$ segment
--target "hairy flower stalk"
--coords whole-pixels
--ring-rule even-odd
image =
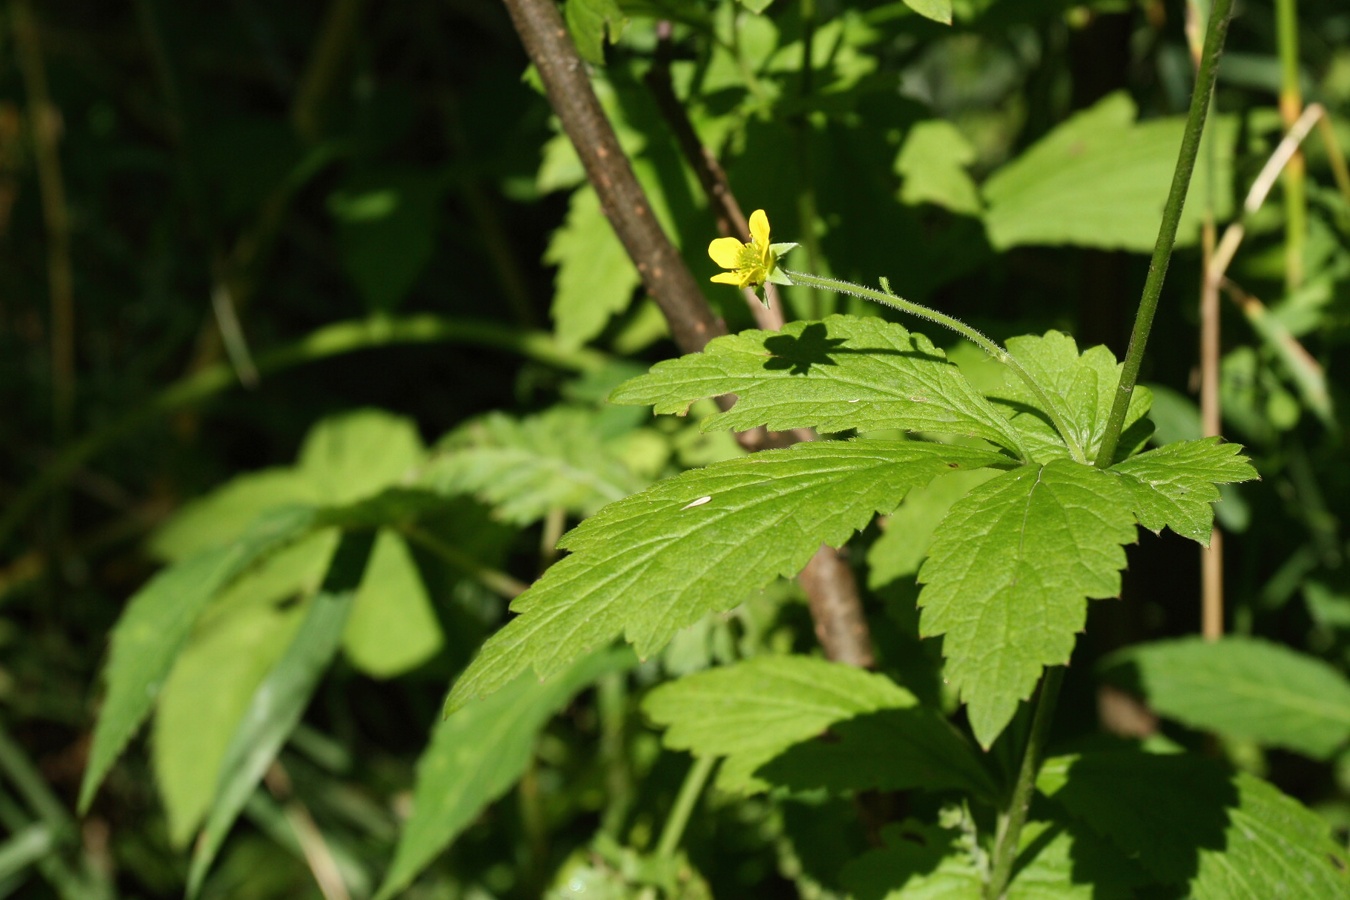
[[[708,247],[710,257],[728,271],[713,276],[711,281],[734,285],[740,288],[762,285],[766,282],[785,285],[803,285],[861,297],[941,325],[970,340],[999,362],[1008,366],[1031,390],[1065,442],[1074,461],[1087,464],[1086,454],[1077,434],[1072,431],[1059,415],[1044,389],[1016,359],[996,342],[960,320],[898,296],[892,292],[888,280],[881,278],[882,292],[841,280],[786,270],[778,265],[779,257],[798,245],[794,243],[770,244],[770,223],[763,209],[754,211],[750,218],[751,242],[744,243],[734,238],[717,238]]]

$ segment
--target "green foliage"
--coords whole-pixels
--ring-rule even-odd
[[[654,690],[644,702],[644,712],[666,730],[663,741],[671,748],[691,750],[695,755],[725,757],[717,775],[720,788],[739,792],[764,790],[778,783],[802,790],[825,786],[834,791],[871,788],[940,790],[955,787],[988,796],[994,791],[988,776],[958,734],[936,715],[920,707],[914,695],[882,676],[808,657],[760,657],[683,678]],[[884,759],[866,759],[880,737],[889,749]],[[863,737],[854,733],[869,722],[882,727]],[[814,746],[804,743],[828,731],[832,739]]]
[[[944,636],[945,674],[969,706],[971,725],[979,743],[987,749],[1012,718],[1018,702],[1029,697],[1045,666],[1066,664],[1086,619],[1086,600],[1118,596],[1125,555],[1122,546],[1135,538],[1128,493],[1111,473],[1058,459],[1044,466],[1027,465],[986,482],[953,506],[933,542],[918,579],[925,584],[920,596],[922,634]]]
[[[839,546],[877,514],[891,511],[909,489],[948,471],[998,463],[999,457],[988,451],[913,442],[856,441],[807,444],[718,463],[682,474],[609,506],[566,536],[560,546],[573,551],[512,604],[519,615],[487,641],[469,669],[457,680],[446,706],[449,712],[498,689],[527,669],[547,678],[582,655],[623,635],[643,658],[662,648],[680,630],[711,612],[728,610],[778,577],[798,573],[822,543]]]
[[[487,804],[509,789],[527,768],[539,730],[580,690],[606,672],[620,671],[633,665],[631,654],[611,650],[583,659],[546,686],[525,675],[491,698],[442,719],[432,730],[431,743],[420,758],[412,810],[404,827],[397,848],[376,897],[383,898],[397,896],[434,857],[445,849]]]
[[[1093,753],[1048,760],[1040,776],[1039,789],[1071,816],[1111,842],[1163,884],[1184,885],[1189,896],[1218,897],[1242,895],[1328,897],[1344,893],[1350,881],[1344,850],[1331,842],[1319,817],[1247,773],[1228,774],[1203,758],[1188,754],[1147,754],[1132,750]]]
[[[941,897],[1348,896],[1350,621],[1344,416],[1350,256],[1350,189],[1330,133],[1350,147],[1350,59],[1343,2],[1301,1],[1296,42],[1282,41],[1271,0],[1241,4],[1169,269],[1146,355],[1119,363],[1176,161],[1194,72],[1183,28],[1129,0],[894,0],[879,4],[552,0],[579,54],[559,61],[588,80],[627,157],[584,168],[573,143],[591,140],[551,105],[504,4],[111,4],[91,18],[69,4],[10,3],[0,81],[0,219],[8,464],[0,529],[0,894],[80,898],[475,897]],[[596,193],[627,166],[728,334],[676,359],[665,320]],[[709,281],[708,242],[739,227],[731,202],[772,216],[775,240],[797,242],[769,314]],[[1214,356],[1199,354],[1200,222],[1241,218],[1221,285],[1219,433],[1199,411]],[[1288,128],[1288,72],[1327,113],[1265,201],[1236,210]],[[1205,577],[1222,567],[1227,638],[1194,639],[1198,557],[1218,522]],[[1142,363],[1118,442],[1108,414],[1133,363]],[[854,636],[868,669],[831,661]]]
[[[989,237],[995,247],[1006,248],[1024,244],[1066,244],[1145,251],[1153,247],[1183,128],[1180,118],[1135,123],[1136,107],[1126,94],[1115,93],[1066,121],[1018,158],[991,176],[984,187]],[[1228,217],[1232,203],[1228,188],[1236,122],[1219,119],[1209,132],[1215,166],[1212,173],[1192,184],[1192,201],[1186,205],[1178,240],[1185,245],[1197,242],[1205,205],[1200,194],[1211,191],[1215,216]]]
[[[1020,453],[1020,438],[999,410],[972,388],[960,372],[928,339],[884,320],[836,316],[820,322],[791,322],[780,332],[748,331],[712,341],[704,352],[657,364],[650,373],[620,386],[611,396],[612,402],[651,404],[658,413],[685,414],[694,400],[730,393],[737,395],[735,407],[707,418],[702,428],[746,430],[761,425],[775,431],[808,426],[826,433],[899,429],[979,437]]]
[[[523,525],[543,518],[550,509],[563,509],[582,518],[646,485],[643,479],[626,466],[616,448],[602,438],[598,416],[580,407],[556,407],[538,416],[517,420],[503,414],[492,414],[462,427],[438,444],[438,453],[423,470],[420,481],[444,493],[470,493],[481,497],[506,521]]]
[[[1143,695],[1155,711],[1189,725],[1235,738],[1259,741],[1319,758],[1329,758],[1343,749],[1350,734],[1350,682],[1340,673],[1322,661],[1261,640],[1233,636],[1214,643],[1188,638],[1135,646],[1108,659],[1107,677]]]

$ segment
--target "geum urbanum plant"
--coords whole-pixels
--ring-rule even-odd
[[[800,284],[864,297],[951,328],[1003,365],[1003,383],[984,391],[926,337],[883,319],[843,315],[718,338],[701,352],[661,363],[612,392],[611,401],[684,415],[696,400],[734,393],[735,405],[704,420],[704,429],[806,429],[857,436],[762,451],[681,474],[601,509],[562,539],[570,552],[512,604],[517,616],[487,642],[450,692],[449,713],[530,671],[547,680],[622,636],[646,659],[703,616],[731,609],[753,592],[799,572],[823,542],[838,548],[877,516],[894,512],[910,490],[962,473],[986,469],[989,475],[955,502],[932,538],[918,580],[921,635],[943,638],[944,678],[960,698],[974,743],[989,751],[1041,684],[1034,721],[1019,733],[1020,771],[978,753],[943,714],[888,677],[805,656],[762,656],[662,685],[643,704],[671,747],[724,761],[717,782],[726,789],[920,789],[948,799],[936,821],[907,821],[886,831],[888,847],[845,866],[846,881],[864,897],[947,878],[960,896],[1002,896],[1020,881],[1099,881],[1130,889],[1149,884],[1189,885],[1196,895],[1240,886],[1242,892],[1284,883],[1291,860],[1314,892],[1345,887],[1334,847],[1317,817],[1257,778],[1228,775],[1200,758],[1114,749],[1043,760],[1043,742],[1063,669],[1085,624],[1088,600],[1119,596],[1125,552],[1140,526],[1209,543],[1218,485],[1257,477],[1239,446],[1208,437],[1143,450],[1151,431],[1148,390],[1135,390],[1113,435],[1108,424],[1123,368],[1104,346],[1080,352],[1072,337],[1056,332],[1015,338],[1004,348],[956,319],[877,290],[782,268],[779,260],[794,244],[771,244],[767,215],[754,212],[749,243],[723,238],[711,243],[709,255],[727,270],[712,280],[733,285]],[[1034,787],[1059,805],[1026,821]],[[1176,826],[1162,831],[1148,821],[1161,816]],[[1100,871],[1079,858],[1097,852]]]

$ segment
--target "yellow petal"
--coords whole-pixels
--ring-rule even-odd
[[[719,273],[711,277],[711,282],[723,283],[738,286],[742,286],[742,276],[737,272],[733,271]]]
[[[739,265],[743,243],[735,238],[725,237],[712,240],[708,248],[708,252],[711,259],[723,268],[734,269]]]
[[[770,240],[770,227],[768,218],[764,210],[760,209],[753,212],[749,220],[749,229],[754,242],[762,247],[767,247]]]

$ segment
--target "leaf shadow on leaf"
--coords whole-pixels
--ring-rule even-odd
[[[1233,778],[1224,769],[1206,759],[1189,754],[1156,754],[1133,751],[1115,751],[1082,756],[1069,763],[1052,795],[1053,803],[1108,841],[1162,884],[1184,884],[1199,874],[1201,851],[1225,852],[1231,819],[1229,812],[1241,802]]]
[[[831,366],[839,365],[831,355],[846,354],[877,356],[899,356],[912,357],[946,363],[946,359],[942,355],[925,353],[915,350],[906,351],[893,348],[865,348],[845,346],[846,338],[828,338],[825,323],[816,322],[806,326],[799,336],[783,333],[764,339],[764,347],[772,354],[764,363],[764,369],[771,371],[787,370],[793,375],[808,375],[814,365]]]
[[[992,803],[997,793],[993,779],[960,735],[932,711],[919,705],[906,708],[886,708],[832,724],[826,732],[816,738],[793,745],[755,770],[755,776],[794,791],[810,791],[823,788],[832,793],[867,790],[889,791],[922,788],[929,790],[955,789],[970,792]],[[877,753],[878,746],[887,748],[886,753]]]

